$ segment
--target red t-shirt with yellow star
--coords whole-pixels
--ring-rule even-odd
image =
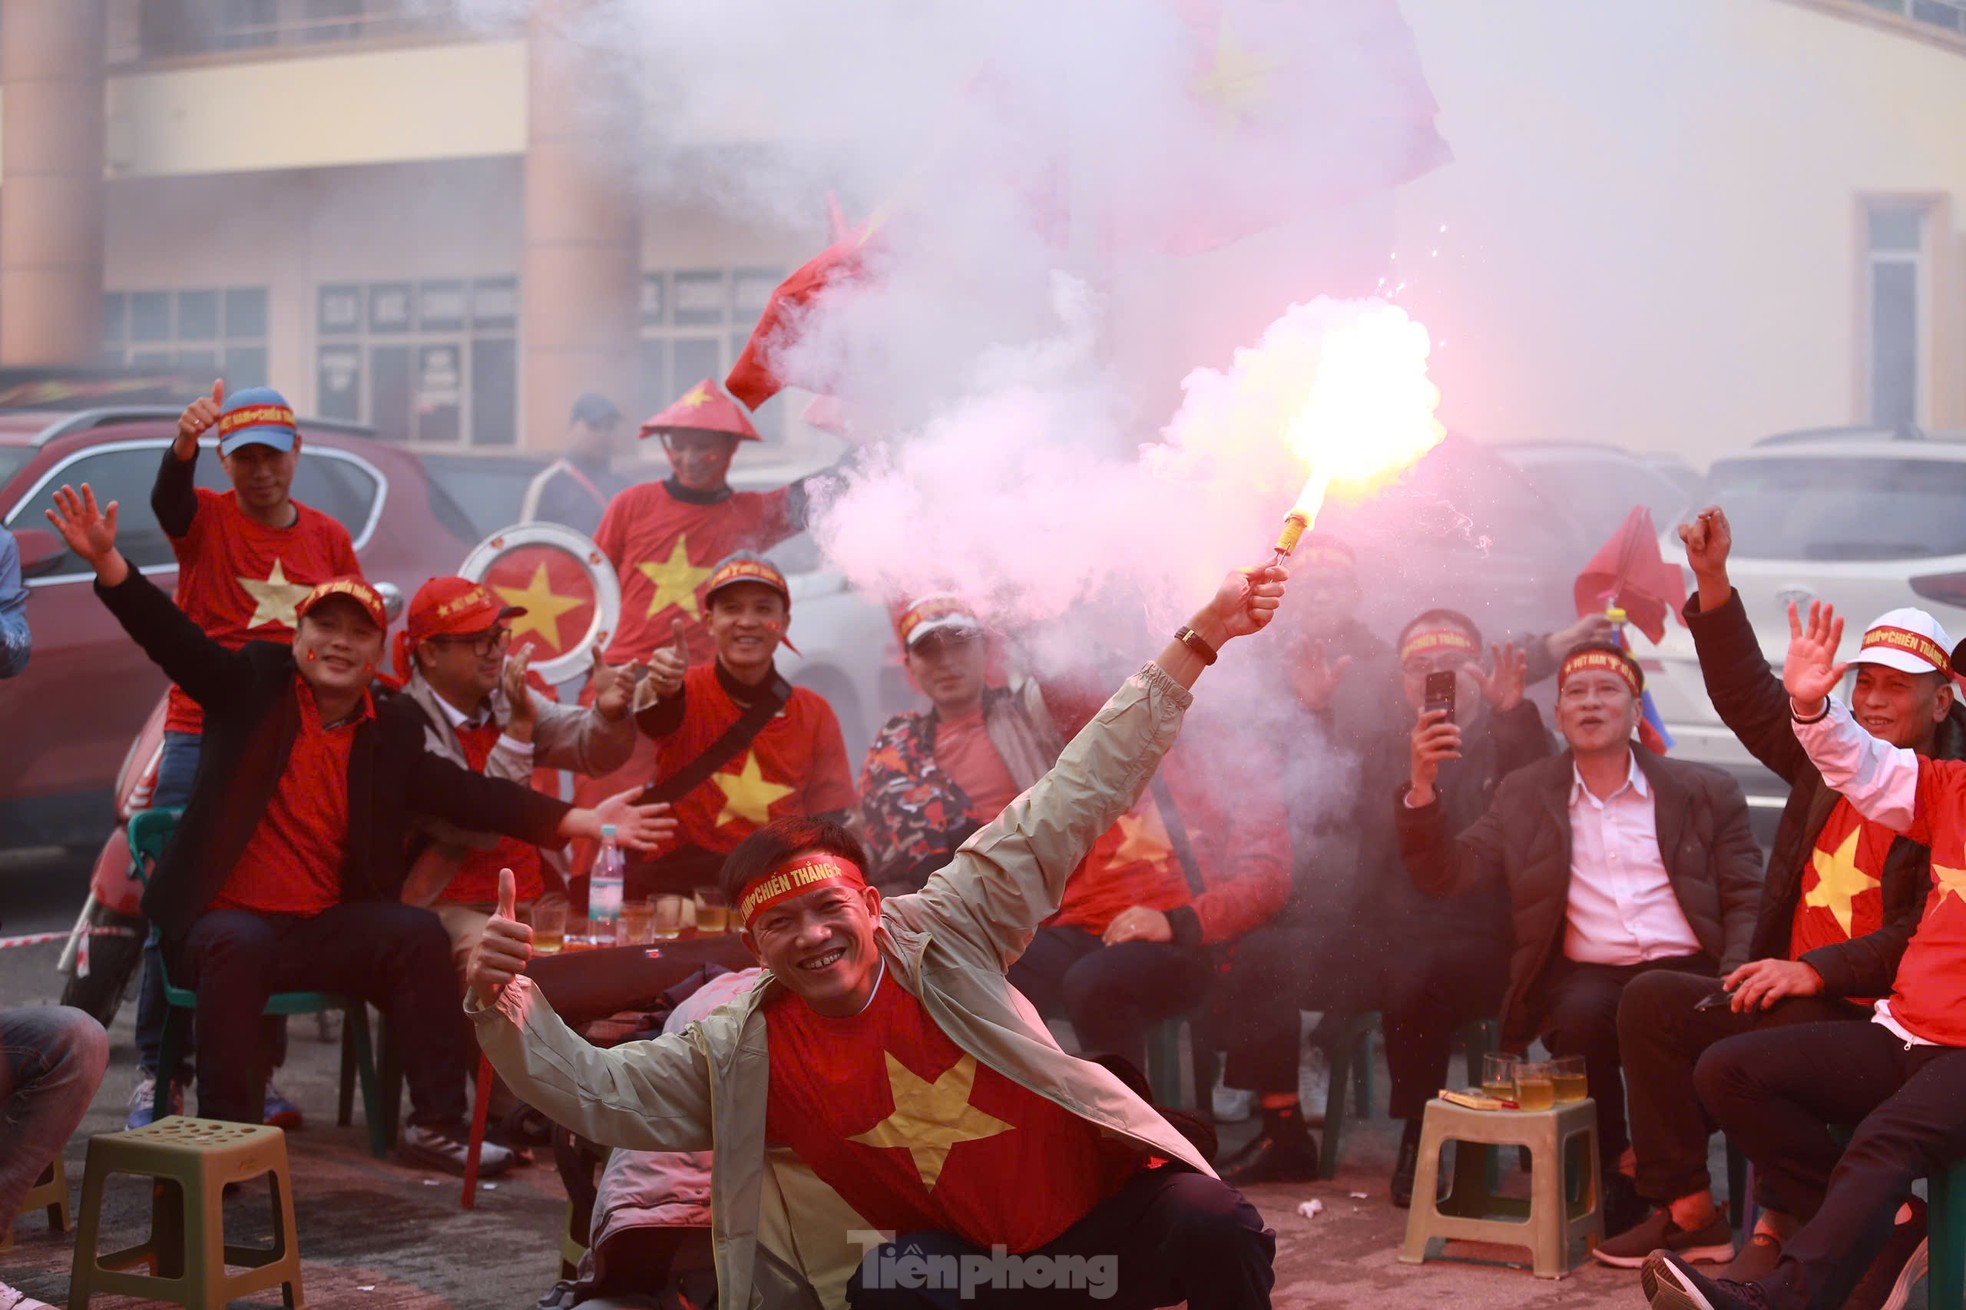
[[[1848,801],[1840,797],[1824,823],[1802,872],[1799,896],[1792,922],[1790,959],[1799,960],[1809,951],[1841,943],[1876,932],[1883,924],[1881,874],[1896,834],[1879,824],[1864,819]]]
[[[294,631],[294,607],[314,585],[344,575],[360,575],[361,570],[347,528],[329,516],[295,501],[296,520],[289,528],[271,528],[255,522],[238,507],[235,493],[197,488],[197,509],[184,536],[170,539],[179,567],[175,604],[209,636],[230,650],[254,640],[289,642]],[[198,734],[202,727],[202,708],[173,685],[165,729]]]
[[[890,974],[881,980],[868,1007],[855,1017],[823,1017],[783,988],[765,1005],[768,1045],[767,1142],[790,1147],[872,1226],[898,1232],[948,1230],[985,1249],[1000,1244],[1012,1252],[1027,1252],[1052,1241],[1118,1188],[1142,1161],[1124,1148],[1103,1146],[1097,1127],[1003,1075],[962,1049],[935,1024],[921,1004]]]
[[[825,699],[806,688],[794,688],[784,708],[760,729],[750,744],[674,805],[680,844],[718,853],[727,852],[771,819],[851,810],[857,799],[837,717]],[[699,756],[742,716],[743,710],[724,687],[715,662],[690,668],[684,678],[682,724],[657,740],[657,780],[673,775]]]
[[[1966,763],[1919,757],[1913,822],[1904,835],[1930,849],[1932,885],[1918,925],[1899,963],[1889,1004],[1891,1018],[1913,1035],[1940,1045],[1966,1048]]]
[[[701,591],[717,564],[736,550],[764,551],[794,535],[788,487],[768,492],[736,492],[712,504],[696,504],[674,496],[665,482],[640,483],[612,498],[594,539],[617,569],[622,597],[621,618],[605,656],[610,665],[646,659],[659,647],[672,642],[672,622],[678,615],[686,621],[691,662],[708,661],[715,653],[703,620],[706,610]]]

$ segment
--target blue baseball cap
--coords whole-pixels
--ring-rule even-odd
[[[242,390],[228,397],[228,403],[218,422],[219,450],[222,455],[230,455],[243,446],[253,444],[265,445],[283,453],[292,451],[298,434],[293,410],[281,393],[266,387],[256,387]]]

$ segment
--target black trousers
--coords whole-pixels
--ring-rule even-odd
[[[1046,1017],[1066,1017],[1086,1056],[1112,1054],[1124,1057],[1145,1072],[1145,1031],[1151,1023],[1191,1012],[1206,999],[1213,969],[1204,951],[1168,943],[1128,942],[1106,947],[1096,935],[1077,927],[1040,927],[1026,953],[1008,970],[1008,978]]]
[[[1727,1007],[1696,1013],[1695,1004],[1721,989],[1720,978],[1657,970],[1632,980],[1625,988],[1618,1009],[1618,1044],[1625,1077],[1631,1140],[1637,1162],[1636,1191],[1658,1205],[1710,1189],[1707,1140],[1714,1127],[1695,1092],[1694,1071],[1701,1054],[1718,1042],[1740,1034],[1803,1024],[1865,1019],[1869,1011],[1849,1002],[1829,997],[1793,997],[1768,1010],[1739,1015]],[[1757,1195],[1763,1207],[1782,1210],[1757,1172]]]
[[[1623,992],[1632,981],[1651,971],[1672,971],[1711,976],[1715,963],[1703,956],[1672,958],[1625,966],[1560,961],[1553,967],[1547,992],[1548,1008],[1542,1039],[1553,1056],[1583,1056],[1591,1095],[1596,1103],[1600,1160],[1607,1178],[1614,1171],[1628,1143],[1624,1087],[1621,1075],[1618,1012]]]
[[[1507,976],[1507,942],[1471,938],[1460,941],[1419,942],[1387,962],[1379,981],[1381,1015],[1391,1084],[1390,1116],[1418,1122],[1428,1102],[1446,1083],[1455,1032],[1468,1022],[1497,1015]]]
[[[1717,1043],[1700,1058],[1694,1075],[1699,1095],[1714,1118],[1751,1158],[1775,1205],[1805,1221],[1784,1246],[1780,1266],[1765,1284],[1774,1310],[1830,1310],[1841,1305],[1888,1240],[1897,1210],[1915,1181],[1966,1155],[1966,1048],[1910,1045],[1876,1023],[1829,1022],[1751,1033]],[[1849,1144],[1840,1148],[1828,1129],[1831,1124],[1857,1125]]]
[[[287,991],[321,991],[358,997],[381,1009],[400,1057],[412,1105],[410,1122],[425,1125],[460,1124],[465,1116],[465,1083],[470,1064],[471,1035],[461,1009],[448,936],[438,918],[426,909],[376,901],[339,904],[312,918],[260,914],[237,910],[210,910],[193,923],[180,954],[184,983],[198,993],[195,1027],[199,1111],[202,1117],[259,1123],[264,1107],[251,1103],[252,1066],[261,1034],[260,1014],[270,994]]]
[[[1242,1194],[1217,1179],[1174,1165],[1141,1171],[1052,1242],[1022,1256],[998,1257],[946,1231],[916,1232],[870,1250],[848,1283],[847,1304],[857,1310],[1020,1310],[1025,1307],[1097,1305],[1115,1310],[1144,1310],[1186,1302],[1191,1310],[1265,1310],[1270,1305],[1275,1237]]]
[[[1379,962],[1356,934],[1334,934],[1330,929],[1284,918],[1255,929],[1233,942],[1217,984],[1212,1026],[1226,1054],[1224,1080],[1227,1086],[1274,1094],[1296,1094],[1299,1083],[1300,1010],[1347,1013],[1377,1008]]]

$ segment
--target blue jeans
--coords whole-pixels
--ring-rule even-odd
[[[103,1076],[108,1056],[107,1036],[101,1026],[85,1012],[67,1007],[47,1006],[0,1010],[0,1238],[9,1232],[25,1197],[49,1162],[59,1154],[87,1111]]]
[[[155,1073],[165,1024],[169,1012],[164,993],[163,969],[157,945],[147,937],[144,947],[135,1029],[140,1068]],[[189,801],[201,751],[202,735],[178,731],[165,731],[152,805],[159,808],[182,806]],[[172,1071],[171,1080],[183,1085],[190,1081],[193,1043],[188,1028],[179,1049],[185,1054],[178,1070]]]

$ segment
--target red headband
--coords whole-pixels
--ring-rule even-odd
[[[1931,639],[1923,634],[1893,626],[1879,626],[1868,629],[1863,638],[1860,649],[1867,650],[1877,647],[1886,647],[1905,651],[1933,665],[1936,670],[1948,676],[1952,673],[1948,654]]]
[[[838,886],[855,889],[867,886],[863,872],[849,860],[829,854],[815,854],[799,861],[788,868],[763,874],[746,885],[740,894],[736,907],[740,924],[747,929],[758,914],[782,902],[824,887]]]
[[[1617,674],[1635,697],[1642,694],[1642,681],[1630,661],[1609,651],[1599,650],[1583,650],[1574,652],[1563,661],[1559,673],[1559,687],[1575,673],[1590,671],[1607,671]]]
[[[1402,664],[1414,656],[1439,650],[1456,650],[1475,656],[1479,656],[1479,646],[1474,640],[1459,630],[1447,628],[1421,630],[1410,635],[1400,649],[1399,659]]]

